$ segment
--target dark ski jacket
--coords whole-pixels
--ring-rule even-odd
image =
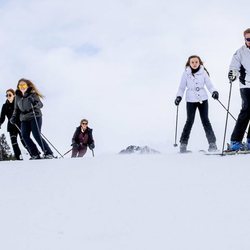
[[[9,122],[11,121],[9,121],[12,116],[14,109],[14,103],[15,99],[11,104],[7,99],[6,101],[2,107],[0,119],[0,125],[2,125],[4,123],[6,116],[8,120],[7,129],[7,131],[11,133],[14,132],[18,132],[18,128],[14,125]],[[20,128],[20,125],[19,114],[17,113],[16,125]]]
[[[34,118],[34,114],[32,108],[32,103],[33,105],[36,117],[41,117],[42,115],[41,109],[43,106],[43,104],[40,99],[38,95],[34,92],[33,88],[29,87],[23,95],[21,91],[20,90],[16,90],[16,95],[14,107],[14,112],[12,117],[15,122],[18,115],[16,114],[20,113],[20,121],[28,121],[33,119]]]
[[[73,136],[72,141],[72,145],[77,144],[83,143],[80,139],[81,138],[80,134],[82,133],[84,134],[83,135],[87,133],[88,137],[88,140],[86,144],[84,143],[85,147],[86,146],[93,145],[94,143],[92,132],[92,129],[91,129],[87,127],[87,129],[83,132],[81,130],[81,126],[77,127]]]

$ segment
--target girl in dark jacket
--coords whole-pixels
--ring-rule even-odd
[[[7,128],[7,132],[9,132],[11,142],[14,153],[16,160],[21,160],[23,159],[21,153],[17,140],[17,137],[19,134],[21,142],[26,149],[28,150],[22,138],[20,130],[20,123],[19,116],[16,122],[16,125],[11,124],[10,121],[9,121],[12,116],[14,110],[15,92],[13,89],[8,89],[6,92],[6,97],[7,99],[5,103],[3,104],[1,112],[0,123],[0,127],[1,129],[1,125],[4,123],[6,116],[8,120]]]
[[[70,146],[73,146],[72,151],[72,158],[77,157],[83,157],[85,154],[87,150],[87,146],[89,146],[90,149],[93,150],[95,146],[92,133],[92,128],[91,130],[88,126],[88,120],[84,119],[82,119],[79,127],[77,127],[72,139],[72,145]]]
[[[44,158],[50,159],[53,158],[53,153],[52,151],[46,142],[41,136],[42,116],[41,107],[42,109],[43,105],[40,99],[44,97],[38,90],[34,84],[30,80],[24,79],[19,79],[17,86],[16,95],[14,107],[14,112],[10,120],[11,124],[16,124],[17,120],[17,115],[20,114],[21,128],[21,133],[24,140],[30,152],[32,157],[29,159],[40,159],[40,153],[36,145],[33,141],[30,136],[31,132],[36,141],[42,150],[44,154]]]

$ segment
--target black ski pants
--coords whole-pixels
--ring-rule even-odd
[[[231,141],[236,141],[240,142],[243,140],[244,134],[246,130],[250,120],[250,88],[242,88],[240,89],[240,93],[242,100],[242,107],[238,116],[233,132],[231,136]],[[250,138],[250,126],[248,130],[247,138]]]
[[[216,142],[216,138],[214,133],[210,122],[208,116],[208,101],[206,100],[201,103],[197,102],[193,103],[189,102],[186,103],[187,114],[187,118],[181,137],[180,142],[186,144],[188,144],[188,142],[191,131],[195,118],[196,109],[198,108],[200,115],[201,120],[205,131],[208,142],[209,143],[214,143]]]
[[[26,149],[27,149],[25,142],[24,142],[20,132],[16,130],[14,130],[9,132],[11,142],[14,153],[16,159],[19,160],[21,159],[21,152],[17,141],[17,137],[19,134],[21,142]]]

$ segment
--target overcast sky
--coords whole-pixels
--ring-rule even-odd
[[[0,98],[2,104],[5,100],[5,90],[10,87],[15,88],[18,80],[23,77],[32,80],[46,97],[43,101],[43,133],[63,152],[70,148],[71,138],[81,118],[87,118],[93,130],[99,152],[116,152],[131,144],[142,145],[149,145],[162,150],[172,146],[174,138],[175,114],[176,108],[173,103],[188,55],[197,54],[202,58],[214,84],[219,91],[222,100],[226,105],[228,94],[227,72],[232,55],[244,42],[242,32],[250,26],[249,17],[249,1],[206,1],[120,0],[93,1],[77,0],[54,0],[32,1],[12,0],[14,1],[0,1]],[[225,112],[218,103],[210,99],[210,117],[220,145],[222,136]],[[232,110],[237,115],[240,103],[237,83],[233,89]],[[185,122],[185,102],[181,102],[180,115],[179,134]],[[206,145],[205,135],[197,118],[198,125],[194,127],[193,142],[197,131],[201,134],[200,140]],[[229,127],[229,135],[232,131],[233,122]],[[5,132],[4,127],[0,132]]]

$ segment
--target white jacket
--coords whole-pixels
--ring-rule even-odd
[[[187,67],[182,76],[179,88],[176,96],[180,96],[183,97],[183,95],[187,87],[186,96],[186,101],[189,102],[200,102],[204,101],[208,99],[207,91],[205,89],[205,85],[211,94],[216,90],[213,85],[206,71],[205,71],[203,66],[201,64],[199,71],[197,72],[193,75],[189,66]]]
[[[238,49],[233,56],[229,69],[232,70],[233,70],[238,72],[240,76],[239,75],[240,84],[240,88],[250,88],[250,49],[245,45]]]

